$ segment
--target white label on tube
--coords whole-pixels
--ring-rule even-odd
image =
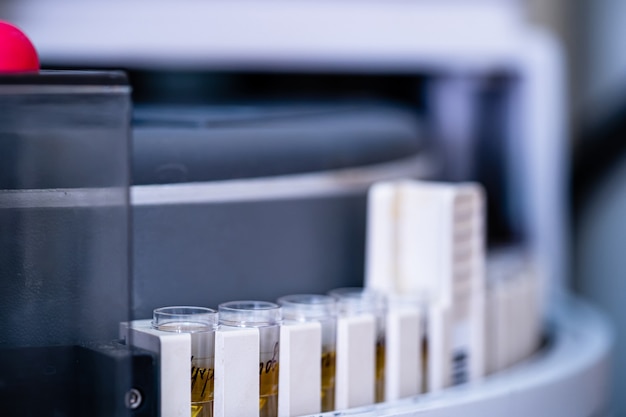
[[[307,322],[301,323],[288,322],[281,325],[280,342],[279,379],[279,402],[278,416],[283,417],[291,417],[319,413],[321,409],[321,325],[317,322]]]
[[[374,316],[369,314],[347,317],[340,317],[337,322],[336,384],[336,409],[341,410],[349,408],[373,404],[375,400],[375,363],[376,325]]]
[[[216,333],[214,400],[214,417],[250,417],[259,416],[259,361],[260,357],[259,332],[257,328],[240,328],[220,327]]]
[[[139,320],[129,323],[120,323],[120,335],[128,344],[159,354],[160,380],[160,402],[161,416],[186,417],[190,416],[191,402],[191,336],[187,333],[164,332],[152,328],[150,320]]]
[[[390,401],[419,394],[421,389],[421,376],[422,372],[421,359],[421,347],[422,341],[421,316],[417,308],[414,309],[390,310],[387,316],[386,329],[385,392],[385,400]]]

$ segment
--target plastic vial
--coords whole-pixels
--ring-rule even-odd
[[[278,303],[282,306],[284,319],[303,322],[315,321],[320,323],[322,334],[321,379],[321,408],[322,412],[331,411],[335,410],[336,338],[336,327],[337,307],[335,299],[330,296],[322,295],[305,294],[301,295],[291,295],[279,298]]]
[[[376,341],[375,386],[375,402],[384,402],[385,382],[385,325],[387,304],[386,298],[383,294],[370,289],[359,287],[348,287],[331,290],[328,294],[337,300],[337,308],[339,314],[348,316],[362,314],[372,314],[376,320],[376,331],[377,337]]]
[[[218,308],[220,325],[232,327],[253,327],[259,330],[260,349],[259,372],[260,383],[259,404],[260,417],[276,417],[278,412],[278,386],[279,376],[278,369],[280,333],[280,326],[282,319],[281,308],[275,303],[260,301],[234,301],[220,304]]]
[[[158,308],[153,311],[153,327],[161,331],[184,333],[189,333],[191,337],[191,417],[213,417],[214,385],[214,358],[215,332],[217,325],[217,311],[208,308],[184,306]]]

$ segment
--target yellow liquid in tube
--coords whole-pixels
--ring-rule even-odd
[[[321,360],[321,412],[333,411],[335,408],[335,385],[336,363],[336,352],[332,351],[326,351],[328,352],[323,352]]]
[[[259,405],[260,417],[276,417],[278,413],[278,385],[279,365],[277,359],[277,349],[275,349],[274,356],[268,361],[259,363],[260,389]]]
[[[213,417],[214,383],[214,369],[195,366],[192,358],[191,387],[191,417]]]
[[[375,402],[379,403],[384,401],[385,379],[385,344],[384,340],[378,340],[376,344],[375,382]]]

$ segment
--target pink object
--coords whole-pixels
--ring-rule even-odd
[[[7,22],[0,21],[0,73],[39,72],[39,61],[37,53],[32,43],[24,33],[17,27]]]

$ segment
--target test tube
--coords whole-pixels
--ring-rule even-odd
[[[261,301],[234,301],[221,304],[218,307],[220,326],[237,327],[249,327],[258,328],[259,332],[260,348],[259,375],[260,380],[259,405],[259,417],[276,417],[278,413],[278,389],[279,375],[278,370],[280,331],[280,326],[282,319],[281,307],[274,303]]]
[[[153,328],[161,331],[181,333],[189,333],[191,337],[191,365],[190,369],[191,381],[191,417],[213,417],[214,385],[214,358],[215,332],[217,325],[217,312],[209,308],[187,306],[160,307],[153,311]]]
[[[337,300],[337,307],[339,315],[356,315],[366,313],[372,314],[376,320],[376,332],[377,336],[376,340],[375,387],[375,402],[383,402],[385,395],[385,317],[387,304],[385,296],[381,293],[367,288],[357,287],[347,287],[333,290],[327,293]]]
[[[321,380],[321,412],[332,411],[335,409],[336,337],[336,319],[337,311],[336,302],[333,297],[324,295],[305,294],[284,296],[278,299],[278,303],[282,306],[284,319],[305,322],[315,321],[320,323],[322,332]]]

